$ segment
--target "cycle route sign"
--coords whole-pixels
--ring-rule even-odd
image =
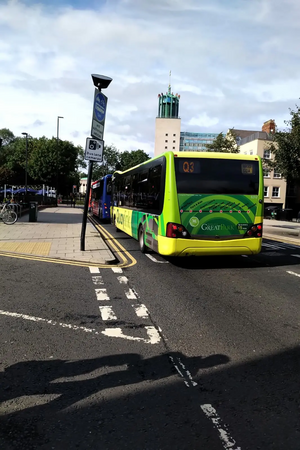
[[[93,114],[91,130],[91,136],[96,139],[103,140],[105,120],[107,103],[107,97],[101,92],[96,88],[95,90],[94,97]]]

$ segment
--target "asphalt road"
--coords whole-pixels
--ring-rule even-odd
[[[299,352],[300,304],[300,247],[266,240],[261,254],[254,257],[221,257],[181,260],[168,260],[153,253],[142,255],[138,249],[138,243],[122,233],[116,233],[111,225],[104,225],[137,260],[137,264],[120,272],[109,268],[93,273],[89,269],[6,258],[0,258],[2,294],[0,308],[1,363],[0,368],[1,392],[0,449],[147,449],[269,450],[300,450]]]

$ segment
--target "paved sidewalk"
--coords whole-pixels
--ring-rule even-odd
[[[57,207],[46,208],[38,211],[38,215],[37,222],[29,222],[29,216],[27,213],[13,225],[5,225],[1,220],[0,225],[0,251],[42,257],[96,264],[104,264],[115,261],[115,257],[104,242],[99,233],[92,225],[89,221],[87,221],[85,239],[85,251],[80,251],[83,208],[79,207],[75,208],[63,205]]]

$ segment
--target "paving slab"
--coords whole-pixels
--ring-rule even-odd
[[[29,215],[26,214],[22,217],[13,225],[6,225],[0,221],[0,251],[28,255],[38,256],[83,262],[90,262],[94,264],[107,264],[115,262],[115,257],[105,243],[99,233],[89,221],[87,220],[85,238],[85,251],[80,251],[83,212],[83,208],[79,207],[74,208],[64,205],[46,208],[38,211],[37,222],[29,222]]]

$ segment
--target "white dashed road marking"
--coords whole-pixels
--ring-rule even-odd
[[[100,272],[99,268],[95,267],[89,267],[90,273],[100,273]]]
[[[109,296],[107,294],[107,290],[103,288],[101,289],[95,289],[96,297],[98,301],[103,301],[110,300]]]
[[[144,319],[148,319],[149,317],[149,312],[144,304],[136,304],[131,306],[135,309],[135,311],[137,316]]]
[[[131,300],[137,299],[137,297],[133,290],[130,287],[126,292],[125,290],[125,294],[128,299]]]
[[[128,284],[128,278],[124,276],[118,276],[117,278],[120,284]]]
[[[216,410],[213,408],[211,404],[204,404],[200,406],[202,407],[201,408],[204,413],[212,422],[214,426],[217,430],[219,433],[219,437],[223,445],[224,450],[225,449],[236,450],[241,450],[241,447],[236,447],[236,443],[234,439],[231,437],[226,429],[227,427],[223,424],[221,419],[218,415]]]
[[[99,276],[92,276],[92,280],[95,285],[103,285],[104,283],[101,275],[97,275]]]
[[[107,305],[108,306],[99,306],[99,308],[101,315],[103,321],[117,320],[117,318],[115,314],[112,309],[112,307]]]
[[[148,339],[142,338],[143,337],[138,337],[126,335],[123,332],[121,328],[109,328],[105,329],[102,333],[107,336],[121,338],[134,341],[138,341],[150,344],[157,344],[160,342],[161,338],[157,329],[153,326],[145,326],[145,329],[147,333],[148,337]]]

